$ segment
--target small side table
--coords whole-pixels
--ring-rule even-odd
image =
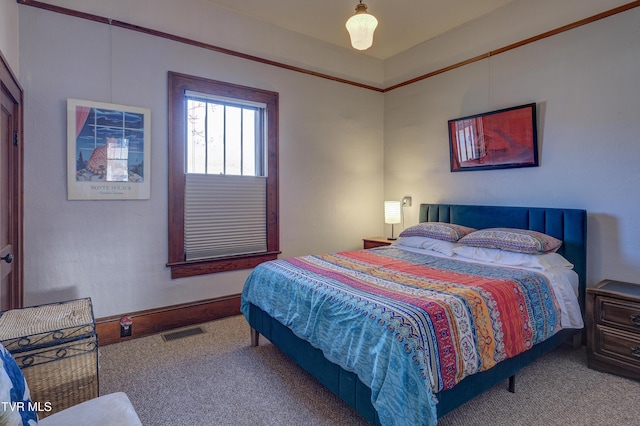
[[[364,238],[363,241],[363,247],[364,249],[368,249],[383,246],[387,246],[392,244],[395,240],[391,240],[385,237],[372,237],[368,238]]]
[[[640,379],[640,284],[636,284],[612,280],[604,280],[593,287],[587,288],[586,311],[587,343],[587,353],[588,367],[593,369],[636,379]]]

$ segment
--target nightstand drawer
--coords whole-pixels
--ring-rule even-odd
[[[586,290],[586,313],[585,320],[587,331],[587,353],[588,367],[593,369],[636,379],[640,379],[640,285],[612,280],[605,280]]]
[[[604,326],[596,326],[596,340],[594,350],[594,356],[597,360],[602,355],[608,361],[617,361],[625,370],[632,371],[640,375],[640,335],[619,331],[615,329]]]
[[[600,324],[612,326],[633,332],[640,333],[640,303],[611,298],[602,296],[596,297],[596,308],[599,313],[595,319]]]

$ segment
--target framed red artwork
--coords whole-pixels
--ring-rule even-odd
[[[538,166],[536,103],[523,105],[455,119],[448,121],[450,148],[450,164],[452,172],[462,171],[530,167]]]

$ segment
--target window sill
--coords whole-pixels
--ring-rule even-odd
[[[206,260],[187,262],[174,262],[166,264],[171,268],[171,278],[173,279],[222,272],[254,268],[257,264],[276,259],[280,252],[278,251],[257,254],[253,255],[237,256],[212,260]]]

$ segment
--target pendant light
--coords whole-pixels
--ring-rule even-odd
[[[358,50],[365,50],[372,46],[373,39],[373,35],[378,23],[377,19],[372,15],[367,12],[367,6],[360,1],[360,3],[355,7],[356,12],[346,23],[346,27],[350,35],[352,47]]]

